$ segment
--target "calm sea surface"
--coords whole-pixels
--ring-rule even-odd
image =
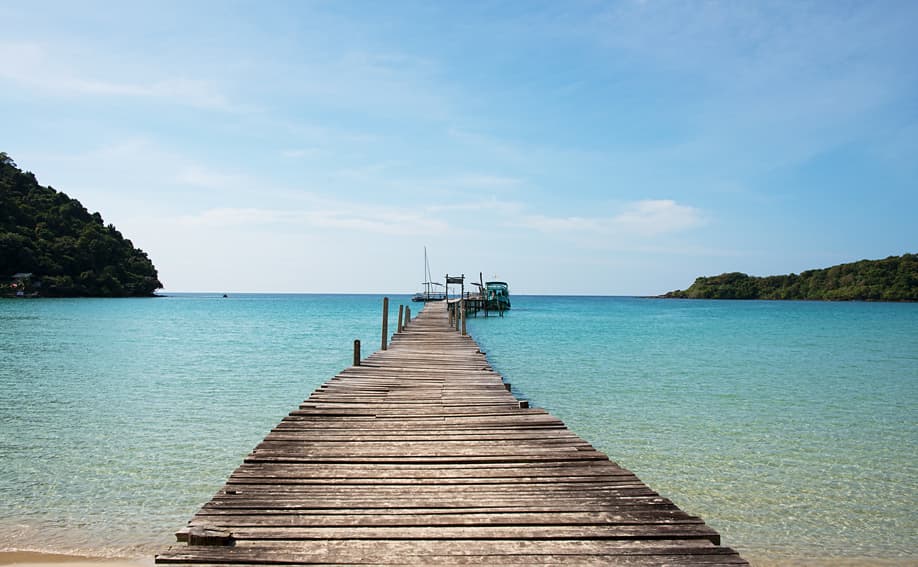
[[[470,330],[497,370],[513,383],[515,394],[551,411],[578,433],[690,513],[701,515],[733,547],[758,564],[863,563],[918,564],[918,304],[692,301],[610,298],[513,296],[513,310],[506,318],[470,319]],[[336,295],[179,295],[160,299],[0,300],[0,550],[31,550],[109,556],[149,556],[174,540],[172,535],[220,488],[228,475],[277,422],[322,383],[350,363],[352,339],[361,338],[366,354],[379,346],[380,297]]]

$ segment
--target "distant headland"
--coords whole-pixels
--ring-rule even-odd
[[[162,286],[155,267],[145,252],[135,247],[112,224],[106,226],[99,212],[90,214],[80,202],[52,188],[40,185],[33,173],[21,171],[5,152],[0,152],[0,296],[27,297],[127,297],[150,296]]]
[[[660,297],[668,298],[713,299],[816,300],[841,301],[918,301],[918,257],[914,254],[905,254],[878,260],[866,260],[833,266],[828,268],[805,271],[799,274],[758,277],[736,272],[707,277],[699,277],[688,289],[672,291]]]

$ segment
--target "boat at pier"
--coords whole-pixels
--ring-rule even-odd
[[[424,290],[415,294],[412,298],[412,302],[419,302],[442,301],[447,298],[447,294],[444,285],[437,282],[431,281],[431,278],[426,246],[424,248],[425,278],[425,282],[422,283]],[[442,288],[443,291],[432,290],[432,286]]]
[[[509,310],[511,307],[509,292],[509,287],[507,283],[502,281],[487,281],[483,290],[486,309],[490,311],[502,311]]]
[[[478,288],[477,292],[464,294],[461,298],[466,313],[476,315],[480,311],[484,311],[485,315],[496,312],[502,317],[504,312],[510,310],[511,306],[508,283],[502,281],[493,280],[479,283],[472,282],[472,285]],[[451,304],[460,305],[460,299],[450,300]]]

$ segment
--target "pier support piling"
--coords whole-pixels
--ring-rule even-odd
[[[353,345],[353,366],[360,366],[361,354],[361,343],[359,339],[355,339]]]
[[[389,300],[388,296],[383,298],[382,319],[382,327],[381,350],[387,350],[388,320],[388,310]]]
[[[403,327],[404,305],[399,305],[398,317],[397,324],[397,333],[402,333]]]
[[[467,316],[466,311],[465,299],[460,300],[461,325],[461,335],[463,336],[467,335],[467,331],[466,320]]]

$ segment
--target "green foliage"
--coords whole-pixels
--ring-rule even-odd
[[[21,171],[5,152],[0,152],[0,295],[23,289],[46,296],[148,296],[162,286],[155,268],[145,252],[136,248],[111,225],[106,226],[99,212],[90,214],[80,202],[52,188],[39,185],[33,173]],[[11,276],[17,273],[33,273],[27,282],[13,282]]]
[[[797,274],[763,277],[755,277],[740,273],[728,273],[710,277],[700,277],[686,290],[679,290],[668,293],[663,297],[701,299],[782,299],[843,301],[852,300],[875,301],[918,301],[918,254],[906,254],[879,260],[865,260]]]

